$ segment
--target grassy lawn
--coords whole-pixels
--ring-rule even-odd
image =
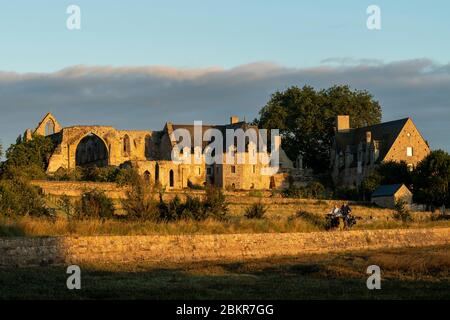
[[[157,268],[146,265],[109,265],[81,266],[82,289],[73,291],[66,289],[67,276],[63,267],[14,268],[0,269],[0,299],[208,299],[450,299],[450,246],[414,249],[382,250],[378,251],[277,258],[242,262],[214,263],[207,262],[184,265],[161,265]],[[368,290],[366,286],[366,267],[373,264],[380,266],[382,271],[382,290]]]

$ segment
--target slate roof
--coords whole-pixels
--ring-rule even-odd
[[[382,161],[405,125],[409,118],[405,118],[399,120],[391,121],[369,126],[341,131],[336,133],[335,137],[337,152],[345,154],[347,146],[350,146],[350,151],[354,154],[356,154],[359,142],[365,143],[366,139],[366,132],[371,132],[371,139],[376,140],[380,142],[380,153],[378,158],[378,162]]]
[[[372,194],[372,197],[376,197],[393,196],[400,188],[403,184],[392,184],[390,185],[382,185],[377,188]]]

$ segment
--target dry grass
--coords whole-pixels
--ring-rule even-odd
[[[247,261],[225,262],[207,262],[171,265],[162,263],[158,266],[135,264],[81,265],[82,273],[82,290],[66,290],[65,285],[67,276],[65,267],[15,268],[0,268],[0,299],[196,299],[388,299],[450,299],[450,246],[441,247],[412,248],[300,256]],[[382,273],[382,290],[368,290],[366,286],[367,267],[373,264],[380,266]]]
[[[300,210],[316,216],[320,219],[324,219],[326,213],[335,205],[341,205],[343,201],[296,199],[290,199],[275,197],[260,197],[240,196],[229,194],[227,200],[229,207],[230,219],[226,221],[207,220],[203,221],[180,221],[168,223],[158,223],[146,221],[88,220],[80,221],[64,219],[62,212],[58,206],[58,197],[52,196],[48,197],[48,205],[56,210],[59,218],[55,220],[39,219],[28,217],[13,219],[0,217],[0,236],[52,236],[75,235],[85,236],[98,235],[141,235],[204,234],[260,233],[312,232],[324,230],[323,226],[296,215]],[[450,221],[431,221],[429,213],[413,213],[413,221],[406,223],[392,219],[393,210],[367,206],[359,203],[351,204],[353,214],[361,218],[353,228],[358,229],[424,228],[429,227],[450,227]],[[268,209],[264,219],[248,219],[244,218],[245,210],[253,204],[262,202]]]

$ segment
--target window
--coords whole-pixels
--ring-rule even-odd
[[[125,156],[128,156],[130,153],[131,146],[130,145],[130,139],[128,135],[125,135],[123,139],[123,152]]]
[[[207,175],[211,175],[212,171],[212,168],[211,167],[207,167]]]
[[[252,172],[255,173],[256,173],[256,165],[253,165],[252,168]]]
[[[54,120],[49,119],[46,124],[45,129],[45,136],[51,135],[55,133],[55,125],[53,121]]]
[[[231,173],[234,174],[236,173],[236,168],[233,164],[233,166],[231,166]]]
[[[200,176],[201,174],[201,169],[199,166],[197,169],[197,175]]]
[[[411,147],[407,147],[406,152],[407,156],[409,157],[413,156],[413,148]]]

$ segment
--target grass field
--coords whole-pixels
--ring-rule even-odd
[[[300,211],[307,212],[322,220],[335,203],[339,206],[340,202],[328,200],[291,199],[279,198],[270,198],[227,196],[227,201],[229,205],[229,219],[225,221],[210,220],[202,221],[179,221],[168,223],[157,223],[149,221],[97,220],[68,220],[60,213],[58,219],[54,220],[27,217],[11,218],[0,217],[0,237],[17,236],[48,236],[77,235],[83,236],[98,235],[118,235],[191,234],[219,234],[242,233],[302,232],[324,231],[323,225],[318,225],[312,221],[296,215]],[[393,219],[393,210],[358,204],[351,204],[354,215],[360,217],[353,229],[382,229],[405,228],[450,227],[450,220],[444,221],[432,221],[430,213],[424,212],[418,212],[412,213],[413,221],[406,223]],[[258,220],[249,220],[244,217],[245,208],[256,202],[262,201],[267,207],[266,218]],[[54,197],[48,203],[55,208],[57,201]]]
[[[334,254],[290,257],[231,263],[210,263],[206,262],[186,265],[162,265],[157,268],[144,265],[111,265],[81,266],[82,271],[81,275],[82,289],[71,291],[66,288],[67,271],[62,267],[13,268],[0,269],[0,299],[208,299],[450,299],[450,246],[439,247],[415,248]],[[382,271],[382,290],[368,290],[366,286],[366,268],[373,264],[380,266]]]

